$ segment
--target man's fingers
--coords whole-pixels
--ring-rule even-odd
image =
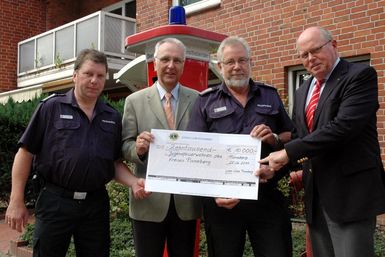
[[[264,158],[259,161],[260,164],[264,164],[268,165],[269,163],[269,157],[268,156]]]

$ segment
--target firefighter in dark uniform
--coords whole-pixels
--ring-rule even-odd
[[[113,178],[118,181],[134,188],[138,197],[146,197],[143,179],[137,179],[121,161],[121,115],[113,108],[100,100],[99,97],[103,90],[108,69],[105,55],[95,50],[88,49],[82,51],[76,60],[73,78],[75,87],[65,94],[53,95],[43,100],[37,108],[18,144],[20,147],[16,155],[12,171],[12,189],[10,202],[6,215],[6,221],[14,229],[21,231],[29,217],[24,202],[24,187],[29,175],[32,163],[39,176],[43,181],[43,185],[36,204],[35,213],[34,247],[33,255],[43,257],[65,257],[72,236],[73,236],[77,255],[82,257],[109,256],[110,233],[109,228],[109,198],[104,185]]]
[[[192,111],[188,130],[194,131],[237,134],[249,134],[254,137],[260,138],[262,142],[262,150],[261,157],[266,156],[273,150],[282,148],[282,143],[290,140],[292,124],[284,108],[276,89],[263,83],[255,82],[250,79],[250,48],[244,39],[236,37],[229,37],[222,42],[217,53],[220,68],[224,81],[221,85],[203,91],[198,98]],[[203,198],[203,204],[205,227],[210,257],[242,257],[247,232],[255,256],[284,257],[292,256],[291,225],[286,205],[283,196],[277,188],[277,181],[287,173],[283,170],[271,179],[260,178],[259,193],[259,200],[247,200],[216,198]]]

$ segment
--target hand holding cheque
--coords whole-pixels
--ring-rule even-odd
[[[154,137],[150,145],[146,182],[146,191],[205,196],[246,199],[258,199],[258,187],[259,179],[254,173],[259,167],[259,163],[261,148],[261,140],[249,135],[242,135],[210,133],[164,130],[158,130],[154,129],[150,132]],[[262,164],[260,175],[265,174],[267,168]]]

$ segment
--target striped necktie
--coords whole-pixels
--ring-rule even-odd
[[[305,113],[306,111],[306,121],[309,132],[313,131],[312,130],[313,122],[314,118],[314,114],[319,100],[320,94],[320,88],[324,81],[319,81],[317,80],[311,97],[307,107],[306,108]]]

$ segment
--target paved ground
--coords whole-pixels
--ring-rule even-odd
[[[7,224],[5,224],[4,217],[4,215],[1,215],[0,218],[0,257],[9,256],[7,255],[8,253],[10,244],[10,240],[14,240],[18,239],[21,234],[21,233],[18,232],[9,228]],[[31,214],[30,219],[29,223],[30,222],[33,222],[33,217]]]
[[[7,224],[6,225],[3,218],[0,222],[0,257],[4,257],[1,254],[5,254],[8,253],[9,249],[9,244],[10,240],[17,240],[21,233],[18,232],[9,228]]]

